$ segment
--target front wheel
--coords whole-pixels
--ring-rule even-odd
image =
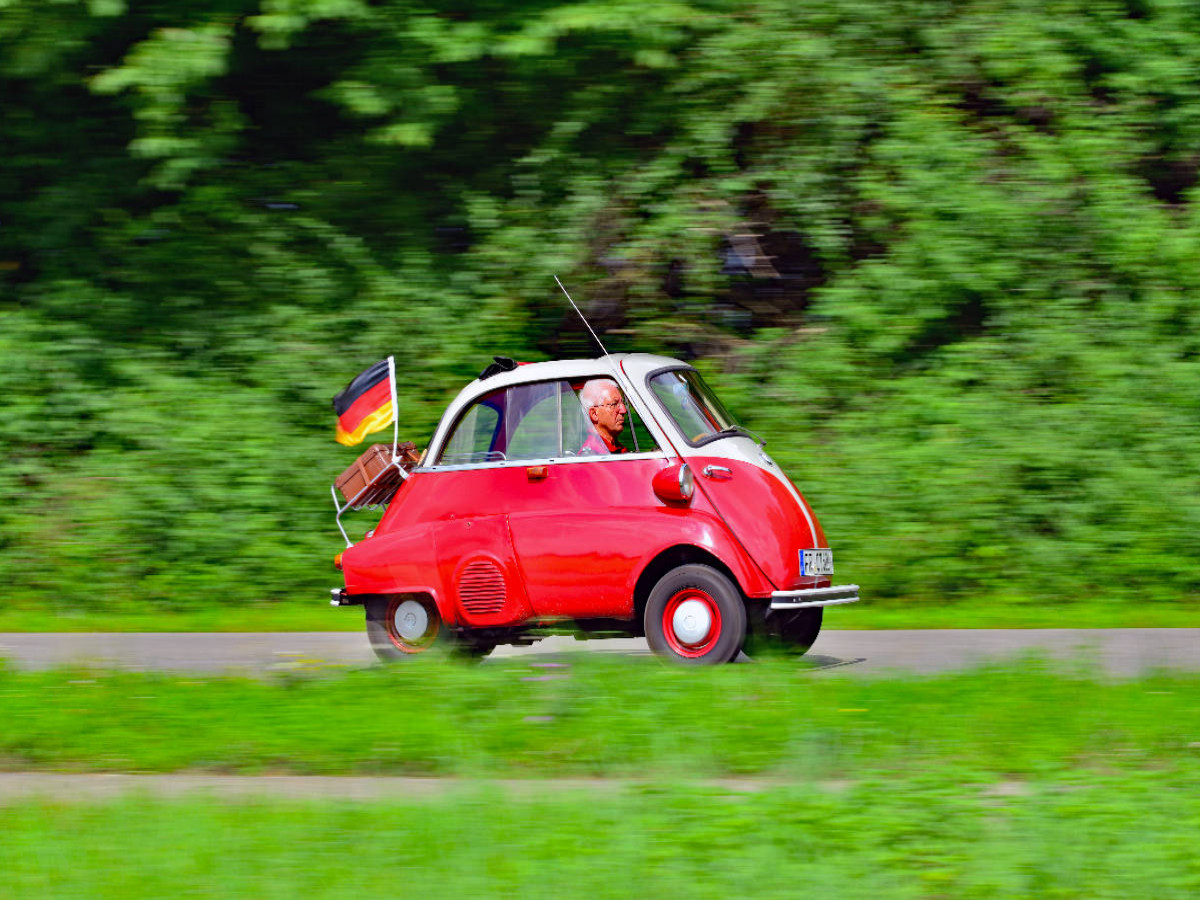
[[[686,664],[716,664],[729,662],[740,653],[746,633],[746,610],[740,591],[724,574],[709,566],[694,564],[677,567],[663,576],[651,592],[645,610],[644,624],[648,644],[656,654]]]

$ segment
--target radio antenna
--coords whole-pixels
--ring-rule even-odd
[[[583,322],[585,326],[605,356],[609,355],[607,350],[595,332],[590,325],[582,312],[573,300],[567,290],[563,285],[556,274],[553,277],[564,294]]]

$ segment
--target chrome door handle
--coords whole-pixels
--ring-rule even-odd
[[[733,473],[731,469],[723,466],[711,465],[706,465],[702,471],[703,476],[712,479],[717,478],[719,474],[725,478],[731,478]]]

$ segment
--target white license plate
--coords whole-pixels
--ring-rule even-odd
[[[832,549],[806,549],[799,551],[800,561],[800,575],[805,576],[833,575],[834,571]]]

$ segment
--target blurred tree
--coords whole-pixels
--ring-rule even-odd
[[[381,0],[193,0],[151,3],[0,1],[0,122],[0,387],[8,416],[0,467],[0,570],[18,601],[63,604],[247,602],[319,591],[333,541],[326,482],[350,461],[333,440],[328,398],[365,364],[395,352],[401,369],[405,436],[424,441],[447,399],[494,351],[525,358],[591,354],[591,346],[555,293],[553,272],[570,286],[611,346],[696,357],[811,496],[848,572],[872,595],[941,602],[948,596],[1192,598],[1200,584],[1197,476],[1196,182],[1200,156],[1200,12],[1187,3],[879,2],[486,2]]]

